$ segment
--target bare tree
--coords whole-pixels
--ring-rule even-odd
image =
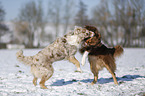
[[[135,29],[137,30],[133,30],[136,35],[132,38],[136,40],[133,41],[141,41],[141,45],[139,42],[136,44],[138,46],[145,47],[145,6],[144,5],[145,1],[143,0],[137,0],[139,1],[135,0],[130,0],[131,4],[132,5],[134,6],[131,6],[133,10],[132,14],[133,18],[132,26],[133,24],[134,26],[133,27],[137,28]]]
[[[73,22],[71,20],[73,16],[74,10],[74,1],[72,0],[66,0],[64,7],[64,14],[63,18],[64,22],[64,35],[66,33],[69,25],[70,25],[70,21]]]
[[[105,43],[111,46],[113,45],[120,44],[121,44],[126,47],[137,46],[144,46],[143,43],[144,42],[145,42],[143,38],[139,38],[142,37],[143,36],[144,20],[145,9],[144,4],[144,0],[107,0],[103,0],[97,7],[93,8],[93,16],[92,20],[95,25],[98,26],[102,35],[102,38]],[[110,9],[110,6],[114,8]],[[142,44],[143,45],[139,44],[140,41]],[[136,41],[138,41],[138,44],[137,43]],[[141,35],[142,33],[142,36]]]
[[[26,28],[30,31],[26,31],[29,33],[27,33],[29,41],[28,43],[28,47],[32,47],[34,46],[34,42],[35,38],[34,38],[37,34],[38,42],[37,46],[38,48],[40,44],[41,32],[45,31],[44,30],[45,22],[44,24],[44,19],[43,15],[44,17],[42,6],[42,2],[39,0],[38,5],[34,2],[36,1],[30,1],[23,6],[22,7],[20,10],[20,12],[18,18],[19,22],[27,22],[28,26],[27,27],[29,28]]]
[[[45,33],[45,29],[44,31],[46,24],[46,22],[44,16],[44,12],[42,6],[42,2],[43,1],[39,0],[38,5],[38,10],[37,8],[38,13],[37,22],[37,26],[40,30],[40,32],[37,28],[37,32],[38,36],[37,35],[38,40],[37,43],[38,41],[37,47],[40,47],[40,41],[41,41],[43,37],[43,36],[41,35]]]
[[[0,38],[1,38],[2,35],[6,34],[8,32],[8,27],[6,26],[3,21],[5,16],[5,11],[4,10],[3,7],[0,1]],[[1,39],[0,39],[1,40]]]
[[[18,44],[23,44],[27,45],[29,41],[28,38],[29,31],[29,27],[28,22],[21,21],[15,20],[12,21],[12,22],[14,25],[13,39],[12,44],[14,42]]]
[[[112,18],[111,13],[109,9],[109,6],[108,1],[104,0],[102,2],[101,1],[99,5],[101,6],[95,6],[97,7],[93,8],[92,13],[93,11],[93,16],[91,21],[93,21],[93,24],[99,27],[100,27],[100,32],[102,36],[102,40],[105,41],[103,42],[109,45],[113,45],[113,37],[112,39],[113,35],[113,34],[110,28],[112,27],[110,24],[110,20],[112,19],[111,16]]]
[[[79,8],[77,13],[74,19],[75,19],[74,22],[75,20],[75,25],[82,26],[87,25],[89,21],[88,18],[87,14],[86,16],[87,7],[86,9],[87,6],[82,2],[84,1],[80,0],[78,7]]]
[[[61,12],[60,14],[62,7],[60,6],[62,3],[62,1],[60,0],[49,0],[48,5],[48,17],[47,15],[48,19],[48,22],[53,24],[54,25],[55,33],[55,38],[57,38],[59,33],[59,27],[61,26],[59,26],[61,23],[61,18],[62,20],[61,16]]]
[[[117,26],[115,27],[119,26],[123,26],[121,27],[123,28],[125,32],[124,33],[124,40],[121,41],[123,42],[121,42],[123,46],[129,47],[130,46],[141,46],[139,45],[133,44],[135,43],[133,42],[140,38],[139,33],[140,33],[140,29],[137,29],[142,26],[143,26],[143,15],[145,8],[143,4],[144,0],[137,0],[139,1],[133,0],[126,0],[128,1],[124,0],[125,1],[121,0],[117,0],[119,1],[114,1],[115,11],[115,17],[117,21],[116,24]],[[140,41],[142,40],[137,40]]]

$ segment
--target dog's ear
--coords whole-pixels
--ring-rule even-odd
[[[99,33],[98,29],[94,26],[87,25],[83,27],[90,31],[92,31],[97,35]]]
[[[96,27],[87,25],[83,28],[86,28],[87,30],[95,32],[97,29]]]
[[[97,36],[96,37],[100,39],[101,39],[101,34],[99,33],[95,35]]]

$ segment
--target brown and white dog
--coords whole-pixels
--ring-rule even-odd
[[[114,71],[115,73],[116,68],[115,57],[120,56],[123,52],[123,48],[119,45],[116,46],[112,48],[108,48],[103,44],[101,42],[101,36],[96,27],[90,26],[85,26],[86,29],[90,31],[93,31],[95,33],[94,37],[91,37],[87,39],[84,39],[81,49],[80,50],[82,54],[84,52],[82,59],[82,65],[86,64],[85,63],[85,60],[88,55],[88,59],[90,64],[90,68],[92,72],[94,75],[94,79],[92,83],[91,83],[92,85],[96,83],[98,78],[98,75],[99,71],[103,69],[104,67],[108,69],[107,70],[111,73],[115,84],[118,84],[116,77]]]
[[[31,71],[34,77],[33,82],[33,83],[36,87],[38,77],[39,78],[41,78],[40,84],[41,88],[46,89],[48,88],[45,86],[45,82],[52,76],[54,71],[52,65],[52,63],[56,61],[65,59],[70,61],[71,62],[76,65],[77,69],[77,71],[81,71],[80,67],[80,63],[79,62],[75,57],[74,55],[75,55],[79,46],[78,46],[81,42],[83,40],[86,38],[94,36],[94,32],[89,31],[84,28],[78,27],[74,27],[76,28],[72,31],[68,33],[62,37],[58,38],[51,44],[36,54],[37,55],[31,56],[24,56],[22,50],[17,52],[16,54],[17,58],[20,62],[22,62],[27,65],[31,66]]]

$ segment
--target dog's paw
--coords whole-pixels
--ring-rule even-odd
[[[82,73],[83,72],[80,68],[75,71],[75,72],[79,72]]]
[[[83,71],[79,71],[77,70],[74,72],[78,72],[83,73]]]
[[[96,83],[91,82],[90,85],[94,85]]]
[[[85,58],[82,58],[81,65],[84,66],[85,64]]]
[[[84,66],[85,64],[85,62],[81,62],[81,65]]]
[[[40,85],[41,89],[48,89],[46,86]]]

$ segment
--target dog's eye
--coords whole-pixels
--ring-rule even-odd
[[[86,35],[89,35],[89,33],[86,33]]]
[[[77,29],[77,31],[80,31],[80,29]]]

